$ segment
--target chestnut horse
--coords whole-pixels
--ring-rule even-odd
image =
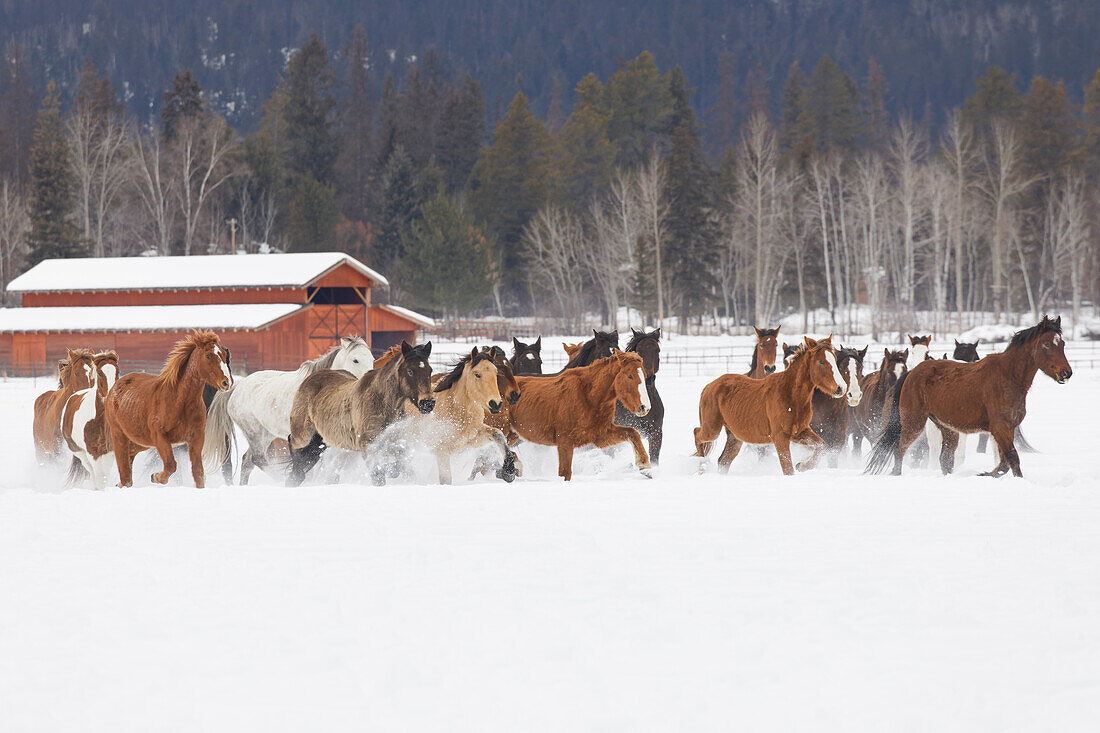
[[[750,370],[744,374],[754,379],[759,379],[776,371],[777,339],[780,327],[772,329],[762,329],[754,327],[757,339],[750,363]]]
[[[299,486],[328,446],[353,451],[362,451],[387,427],[406,415],[405,404],[412,404],[421,414],[431,413],[435,403],[431,391],[431,367],[427,361],[431,352],[431,341],[414,347],[402,340],[399,355],[365,374],[357,379],[348,372],[341,370],[321,370],[310,375],[299,386],[292,401],[289,440],[292,459],[287,485]],[[371,475],[375,483],[385,483],[385,472],[376,468]]]
[[[175,444],[187,444],[193,478],[197,488],[203,488],[205,476],[201,455],[205,437],[206,408],[202,398],[203,385],[209,385],[225,391],[231,387],[233,378],[224,360],[224,350],[217,335],[209,331],[195,331],[175,344],[159,375],[131,373],[119,379],[106,396],[105,416],[120,477],[120,487],[132,486],[132,462],[137,453],[149,447],[156,448],[164,468],[150,477],[153,482],[165,484],[178,467],[172,449]]]
[[[879,368],[876,372],[864,376],[861,381],[863,398],[854,411],[851,422],[851,431],[853,439],[853,453],[857,456],[861,455],[863,438],[873,444],[881,429],[884,408],[897,382],[906,371],[906,364],[909,354],[908,349],[896,350],[884,349],[884,356]]]
[[[526,344],[513,337],[513,355],[509,361],[509,366],[515,375],[542,375],[541,342],[541,334],[532,344]]]
[[[650,409],[649,397],[645,387],[644,362],[639,354],[616,351],[610,357],[597,360],[588,366],[567,369],[557,375],[517,377],[524,397],[510,411],[510,426],[523,438],[533,443],[557,446],[559,464],[558,475],[567,481],[571,480],[573,449],[588,445],[604,448],[628,441],[634,449],[636,467],[644,472],[651,468],[648,456],[637,429],[613,424],[616,399],[637,416],[644,416]]]
[[[117,379],[119,361],[117,353],[113,351],[95,353],[93,360],[96,368],[95,381],[92,387],[75,393],[66,401],[62,415],[62,434],[67,445],[74,454],[67,482],[73,486],[86,473],[91,475],[94,490],[104,489],[112,455],[110,438],[105,419],[105,402],[107,394]]]
[[[810,423],[811,429],[819,435],[824,442],[831,468],[837,467],[840,453],[847,441],[852,411],[859,405],[862,399],[860,380],[862,373],[863,358],[867,350],[866,346],[863,350],[840,347],[836,353],[837,366],[844,380],[845,399],[839,399],[815,389],[812,401],[813,416]]]
[[[895,475],[900,475],[904,454],[931,418],[943,435],[940,459],[943,474],[952,473],[959,433],[991,432],[1001,454],[1000,465],[984,475],[999,476],[1011,470],[1014,476],[1022,476],[1018,454],[1014,445],[1014,431],[1026,414],[1026,395],[1039,370],[1063,385],[1073,374],[1065,356],[1060,317],[1052,320],[1045,316],[1038,324],[1015,334],[1004,352],[990,355],[975,363],[932,360],[921,363],[901,377],[894,391],[891,410],[885,431],[874,447],[867,471],[879,474],[893,458]]]
[[[971,363],[979,361],[981,357],[977,350],[978,342],[960,342],[956,339],[952,357],[956,361]],[[1019,452],[1030,453],[1038,452],[1029,442],[1023,434],[1021,429],[1018,425],[1015,431],[1014,442]],[[984,432],[979,435],[977,449],[978,453],[986,453],[988,449],[989,434]],[[959,444],[962,445],[962,439]]]
[[[61,428],[61,419],[65,404],[72,394],[92,387],[96,381],[96,370],[93,353],[87,349],[69,349],[66,358],[58,362],[58,389],[44,392],[34,401],[34,416],[32,426],[33,436],[37,459],[40,465],[58,458],[61,454],[64,444]]]
[[[837,398],[844,396],[844,380],[838,368],[830,337],[819,341],[806,337],[803,351],[792,356],[787,369],[760,379],[753,379],[741,374],[726,374],[707,385],[702,392],[699,405],[700,426],[694,430],[697,457],[707,457],[714,441],[725,427],[727,442],[718,462],[720,469],[727,470],[743,443],[774,444],[784,474],[794,474],[790,451],[790,442],[813,446],[814,452],[808,461],[798,464],[799,471],[814,468],[824,446],[823,440],[811,429],[812,399],[815,388]]]

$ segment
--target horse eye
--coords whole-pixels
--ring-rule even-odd
[[[208,354],[204,357],[209,360],[212,359],[212,355]]]
[[[353,359],[353,363],[357,364],[360,363],[358,359]]]
[[[475,377],[478,379],[482,379],[482,375],[480,374],[475,373]]]

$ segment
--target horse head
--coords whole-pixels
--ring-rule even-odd
[[[100,389],[100,393],[105,395],[113,385],[118,376],[119,358],[116,352],[112,350],[100,352],[95,354],[93,360],[99,377],[98,381]]]
[[[952,358],[957,361],[972,363],[981,360],[977,350],[978,341],[970,343],[955,340]]]
[[[575,357],[582,347],[582,342],[578,342],[573,344],[565,343],[563,341],[562,347],[567,355],[567,360],[570,360]]]
[[[491,354],[480,350],[475,347],[471,352],[456,363],[450,372],[435,386],[434,391],[438,393],[457,386],[464,388],[471,401],[493,414],[498,414],[502,408],[502,401],[497,379],[498,373]]]
[[[804,348],[801,344],[788,345],[786,342],[782,343],[784,368],[788,367],[792,358]]]
[[[338,370],[346,370],[357,378],[374,368],[374,359],[371,351],[365,340],[358,336],[343,336],[340,340],[331,368]]]
[[[915,336],[907,334],[910,345],[909,350],[913,364],[919,363],[927,358],[930,346],[931,335]]]
[[[661,328],[648,332],[632,329],[632,335],[627,344],[626,351],[639,353],[643,360],[646,378],[655,376],[660,367],[660,346]]]
[[[757,336],[757,342],[753,359],[753,365],[761,364],[765,375],[771,374],[776,371],[776,363],[778,342],[777,337],[781,327],[777,327],[773,329],[762,329],[754,326],[754,330]]]
[[[230,356],[228,350],[221,345],[219,337],[212,332],[197,332],[181,343],[193,345],[188,362],[194,362],[195,366],[190,368],[196,369],[202,383],[223,391],[228,391],[232,385],[233,379],[229,366]]]
[[[909,356],[909,348],[902,350],[896,350],[884,349],[884,358],[879,371],[884,375],[893,374],[895,379],[900,379],[903,374],[907,371],[907,363]]]
[[[87,349],[69,349],[65,360],[64,373],[60,378],[60,382],[69,388],[74,392],[83,390],[95,386],[97,382],[97,373],[94,361],[94,353]],[[63,369],[59,362],[59,371]]]
[[[482,347],[482,352],[489,355],[497,369],[497,383],[500,394],[507,399],[509,404],[516,405],[521,395],[520,388],[504,351],[501,347],[495,345],[490,347]]]
[[[798,358],[806,361],[808,374],[813,386],[825,394],[837,398],[842,397],[845,393],[845,385],[844,378],[837,365],[836,352],[832,346],[831,336],[821,340],[815,340],[808,337],[804,338],[805,353]]]
[[[400,361],[396,363],[397,378],[401,394],[409,399],[417,408],[421,414],[428,414],[434,409],[435,401],[432,396],[431,375],[432,369],[428,362],[432,346],[430,341],[413,347],[403,340],[401,344]]]
[[[541,334],[536,340],[530,344],[523,343],[513,336],[513,355],[510,362],[514,375],[542,375],[541,344]]]
[[[1065,355],[1065,343],[1062,335],[1061,318],[1053,319],[1044,316],[1040,323],[1033,327],[1016,333],[1010,342],[1009,348],[1025,346],[1030,346],[1037,368],[1062,385],[1072,377],[1072,369]]]
[[[613,362],[614,376],[614,389],[616,398],[628,411],[639,417],[643,417],[648,413],[652,406],[646,386],[646,381],[644,369],[644,362],[641,356],[633,352],[615,351],[610,358]]]
[[[846,384],[845,392],[849,406],[854,407],[858,406],[862,399],[862,392],[859,378],[862,374],[862,368],[863,356],[866,352],[866,347],[862,351],[852,348],[841,347],[836,353],[837,366]]]

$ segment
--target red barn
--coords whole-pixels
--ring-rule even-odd
[[[250,371],[267,368],[289,369],[328,350],[343,335],[362,335],[377,353],[402,339],[415,340],[418,331],[433,327],[433,321],[408,309],[372,301],[372,289],[389,285],[385,277],[343,253],[214,255],[210,256],[65,259],[45,260],[11,282],[7,292],[20,295],[23,307],[0,309],[0,362],[9,363],[13,374],[48,373],[70,347],[112,348],[118,351],[127,370],[161,363],[172,344],[193,328],[216,330],[232,353],[234,367]]]

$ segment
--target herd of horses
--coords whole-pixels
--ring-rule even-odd
[[[441,484],[453,481],[451,457],[467,448],[480,451],[470,477],[491,472],[511,483],[524,470],[514,448],[522,441],[557,448],[559,477],[570,481],[575,449],[630,444],[636,468],[647,476],[660,457],[665,409],[657,387],[661,331],[634,330],[621,350],[618,331],[594,331],[591,340],[563,345],[569,360],[559,372],[543,374],[540,338],[530,344],[514,339],[510,358],[500,346],[475,348],[437,374],[430,363],[432,345],[401,343],[375,359],[365,340],[346,336],[327,353],[291,371],[264,370],[233,378],[229,351],[214,332],[197,331],[176,343],[159,374],[131,373],[121,376],[118,354],[73,348],[58,365],[58,386],[35,400],[33,434],[39,464],[70,458],[70,483],[89,475],[95,489],[104,488],[112,459],[117,466],[120,486],[133,485],[133,461],[142,450],[155,449],[163,466],[150,479],[164,485],[178,468],[173,447],[186,446],[195,485],[203,488],[206,471],[221,468],[228,484],[233,478],[232,448],[238,435],[245,438],[238,481],[246,485],[254,468],[281,475],[289,486],[304,483],[330,446],[345,460],[362,455],[373,484],[407,473],[415,445],[434,455]],[[952,357],[931,358],[931,336],[910,336],[908,349],[885,350],[877,371],[862,373],[868,350],[834,345],[832,337],[782,346],[782,370],[779,366],[779,329],[756,328],[757,342],[746,374],[724,374],[703,388],[694,440],[702,471],[714,442],[724,433],[726,442],[716,463],[725,472],[745,444],[773,447],[784,475],[813,468],[825,453],[834,467],[850,438],[852,453],[860,457],[865,438],[873,444],[867,471],[879,473],[891,463],[898,475],[909,447],[923,440],[925,457],[936,455],[944,475],[953,472],[962,433],[991,434],[997,449],[998,465],[985,475],[1021,474],[1017,443],[1028,390],[1039,370],[1061,384],[1073,375],[1065,356],[1060,319],[1043,318],[1037,325],[1016,333],[1005,350],[979,359],[975,344],[956,342]],[[810,457],[794,465],[790,444],[811,448]]]

